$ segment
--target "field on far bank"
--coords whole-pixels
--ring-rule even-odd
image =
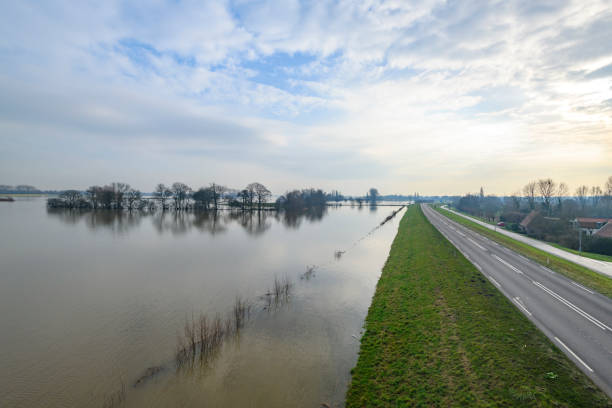
[[[589,287],[608,297],[612,298],[612,279],[601,274],[567,260],[548,253],[525,243],[516,240],[498,232],[494,231],[458,215],[439,207],[432,207],[445,216],[525,256],[587,287]]]
[[[449,406],[523,406],[612,407],[612,401],[601,391],[491,284],[427,220],[418,206],[409,206],[402,220],[369,310],[357,365],[352,371],[352,382],[347,394],[347,407]]]

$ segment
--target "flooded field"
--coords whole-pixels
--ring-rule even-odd
[[[44,199],[36,198],[0,204],[0,311],[0,406],[23,407],[97,406],[102,407],[232,406],[239,407],[299,407],[342,406],[352,367],[356,362],[363,321],[402,213],[376,229],[397,207],[362,208],[346,206],[306,214],[246,213],[164,213],[146,214],[108,211],[86,212],[46,209]]]

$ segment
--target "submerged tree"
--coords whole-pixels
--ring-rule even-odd
[[[166,210],[167,206],[166,202],[170,199],[172,195],[172,191],[166,186],[162,183],[159,183],[156,187],[156,188],[153,194],[155,199],[158,201],[160,206],[162,210]]]
[[[175,209],[178,210],[184,208],[185,202],[189,196],[191,189],[188,185],[178,182],[174,182],[171,189],[175,203]]]

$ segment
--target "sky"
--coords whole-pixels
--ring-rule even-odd
[[[46,189],[83,188],[120,181],[149,192],[158,183],[184,182],[195,188],[214,182],[238,188],[257,180],[278,194],[293,188],[318,187],[358,195],[375,186],[381,193],[460,194],[478,191],[482,185],[486,193],[511,194],[532,179],[549,177],[568,183],[572,192],[579,184],[602,185],[612,173],[612,4],[608,1],[437,1],[325,1],[222,1],[21,1],[3,2],[0,14],[0,184],[29,184]]]

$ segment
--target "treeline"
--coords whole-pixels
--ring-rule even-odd
[[[560,244],[573,249],[580,248],[580,240],[574,220],[579,217],[587,217],[612,219],[612,176],[610,176],[602,186],[580,185],[573,190],[564,182],[556,182],[549,178],[532,181],[525,184],[521,190],[505,197],[500,197],[493,195],[485,195],[482,187],[477,194],[470,193],[453,201],[453,206],[461,211],[484,219],[491,222],[504,221],[506,228],[518,232],[523,232],[535,238]],[[612,255],[612,238],[582,237],[582,250]],[[534,210],[528,228],[519,224]]]
[[[212,182],[208,187],[201,187],[196,190],[184,183],[177,182],[169,186],[162,183],[158,184],[151,195],[145,195],[139,190],[132,188],[129,184],[116,182],[103,186],[91,186],[85,192],[73,189],[62,191],[58,198],[51,198],[47,200],[47,205],[51,208],[63,208],[133,210],[168,210],[181,211],[193,209],[210,210],[216,210],[222,207],[256,211],[285,209],[298,210],[325,206],[328,201],[341,201],[346,198],[337,191],[326,193],[320,189],[307,189],[290,191],[281,196],[274,202],[270,202],[272,195],[271,191],[262,184],[257,182],[251,183],[242,189],[233,189]]]

